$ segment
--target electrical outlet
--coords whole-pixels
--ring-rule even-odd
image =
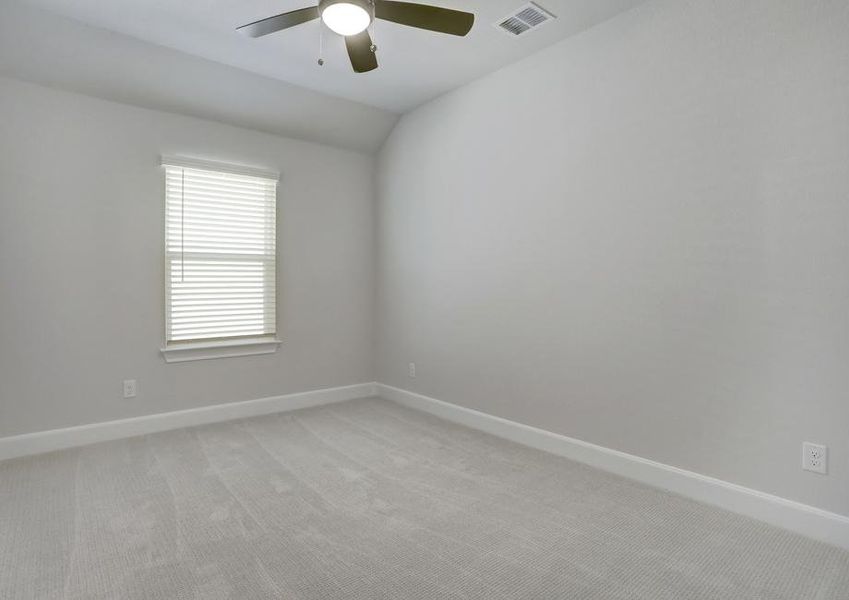
[[[408,371],[410,379],[411,378],[415,378],[416,376],[416,366],[414,362],[410,362],[408,366]]]
[[[123,398],[132,398],[136,397],[137,393],[137,382],[133,379],[128,380],[123,380]]]
[[[803,446],[802,469],[822,474],[827,474],[827,447],[824,445],[816,444],[804,441]]]

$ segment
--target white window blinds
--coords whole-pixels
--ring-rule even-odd
[[[277,178],[272,175],[261,175],[236,167],[231,169],[190,161],[163,158],[166,180],[166,342],[210,341],[220,339],[272,336],[276,333],[276,196]]]

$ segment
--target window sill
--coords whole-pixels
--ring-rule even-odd
[[[275,353],[282,341],[272,338],[264,337],[261,338],[204,342],[175,343],[168,345],[160,350],[166,362],[171,363],[255,355]]]

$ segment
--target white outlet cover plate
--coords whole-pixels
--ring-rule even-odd
[[[804,442],[802,449],[802,469],[809,471],[822,474],[827,474],[827,446],[808,442]]]
[[[136,397],[137,393],[137,385],[136,380],[123,380],[123,394],[124,398],[131,398]]]

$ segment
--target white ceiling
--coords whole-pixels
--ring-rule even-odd
[[[280,13],[318,3],[312,0],[23,0],[28,4],[52,11],[79,21],[254,73],[396,112],[404,112],[438,95],[517,60],[557,41],[593,26],[641,3],[646,0],[539,0],[539,4],[556,15],[558,19],[522,37],[512,38],[491,25],[522,4],[525,0],[427,0],[433,4],[476,13],[475,25],[468,37],[462,38],[413,29],[383,21],[377,21],[375,33],[380,68],[370,73],[356,74],[352,72],[341,38],[327,32],[325,36],[325,66],[317,66],[319,22],[312,22],[258,39],[248,38],[234,31],[237,26]]]
[[[4,90],[4,76],[123,103],[217,121],[270,133],[373,154],[388,136],[398,118],[396,113],[314,91],[295,85],[92,26],[35,7],[22,5],[9,0],[0,0],[5,3],[0,11],[0,76],[0,95]]]

